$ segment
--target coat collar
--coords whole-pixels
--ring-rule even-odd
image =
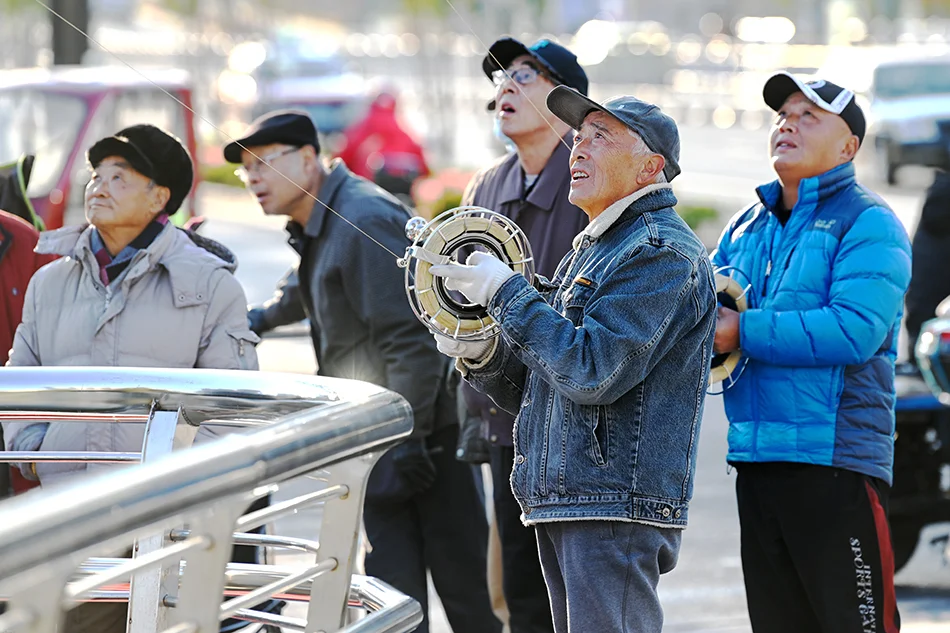
[[[559,190],[565,179],[565,174],[569,173],[569,162],[571,149],[570,132],[561,139],[549,158],[528,195],[526,201],[536,207],[549,211],[553,209]],[[524,174],[516,153],[511,155],[511,164],[500,187],[500,203],[508,203],[521,200],[524,190]]]
[[[125,286],[160,266],[168,271],[177,306],[193,305],[207,300],[201,289],[206,283],[209,268],[224,268],[232,272],[236,269],[237,263],[230,252],[211,240],[198,236],[192,237],[186,232],[169,223],[147,247],[138,251],[129,265],[129,269],[121,285]],[[40,254],[51,254],[73,258],[93,279],[99,280],[99,266],[92,247],[91,238],[94,229],[91,225],[66,227],[42,233],[35,251]],[[208,248],[212,245],[220,250],[220,256]],[[230,261],[223,260],[230,255]]]
[[[300,242],[303,236],[311,238],[319,237],[322,232],[327,217],[331,212],[327,207],[333,208],[335,198],[339,190],[351,173],[341,159],[336,159],[330,164],[330,169],[321,185],[305,228],[293,221],[288,222],[286,229],[291,236],[292,246],[294,241]]]
[[[798,208],[812,209],[825,200],[844,188],[855,185],[855,169],[852,161],[838,166],[815,177],[807,178],[800,181],[798,190],[799,194],[797,203],[792,211],[793,215]],[[780,180],[776,180],[756,188],[757,194],[764,207],[774,214],[780,202],[782,194],[782,186]]]
[[[674,206],[677,202],[669,183],[656,183],[647,186],[615,202],[609,206],[586,227],[584,231],[576,236],[573,241],[573,248],[577,249],[583,237],[587,236],[595,240],[601,237],[628,209],[638,215],[642,213],[662,208]],[[650,196],[656,192],[661,192],[654,196]]]

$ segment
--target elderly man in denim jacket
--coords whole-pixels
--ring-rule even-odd
[[[551,282],[539,278],[533,286],[489,254],[473,253],[465,265],[432,266],[431,271],[474,302],[485,305],[502,330],[500,336],[488,342],[460,342],[437,335],[440,351],[454,357],[467,380],[517,417],[515,429],[516,459],[510,482],[527,524],[536,526],[542,567],[551,599],[557,633],[625,631],[661,632],[663,616],[656,591],[660,574],[670,571],[676,563],[692,491],[699,429],[711,355],[717,306],[712,271],[705,248],[673,209],[676,200],[667,182],[678,174],[679,139],[676,124],[656,107],[631,97],[618,97],[599,105],[572,89],[560,85],[547,96],[550,110],[576,130],[571,158],[570,200],[587,213],[592,222],[577,238]]]

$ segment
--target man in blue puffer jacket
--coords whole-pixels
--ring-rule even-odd
[[[880,198],[855,182],[853,159],[864,137],[866,121],[851,92],[827,81],[802,82],[783,72],[770,78],[764,88],[765,102],[778,113],[771,129],[770,156],[778,180],[757,189],[759,202],[738,214],[724,231],[712,262],[740,280],[745,276],[755,289],[748,309],[740,314],[720,307],[715,343],[717,354],[740,348],[749,365],[725,395],[726,414],[730,422],[728,461],[736,467],[742,558],[750,617],[755,633],[822,631],[841,633],[893,632],[900,630],[893,583],[893,560],[886,511],[892,472],[895,420],[894,366],[903,299],[911,274],[910,240],[899,220]]]

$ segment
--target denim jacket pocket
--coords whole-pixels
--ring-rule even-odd
[[[588,417],[590,421],[590,446],[592,457],[597,466],[607,466],[609,458],[609,440],[610,434],[609,411],[607,406],[600,405],[596,406],[585,406],[584,408],[588,410]]]
[[[563,309],[563,315],[571,321],[576,326],[580,326],[583,322],[586,307],[590,300],[596,290],[596,283],[580,277],[575,279],[562,295]]]

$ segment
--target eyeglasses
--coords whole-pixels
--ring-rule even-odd
[[[268,154],[260,157],[249,165],[240,167],[234,171],[234,175],[238,177],[246,186],[249,182],[251,173],[259,174],[262,166],[269,166],[275,160],[285,155],[298,151],[301,147],[293,147]]]
[[[503,70],[499,69],[492,73],[492,80],[495,86],[499,86],[510,78],[520,85],[527,85],[536,81],[539,76],[547,78],[554,83],[560,83],[547,75],[535,66],[527,64],[516,69]]]

